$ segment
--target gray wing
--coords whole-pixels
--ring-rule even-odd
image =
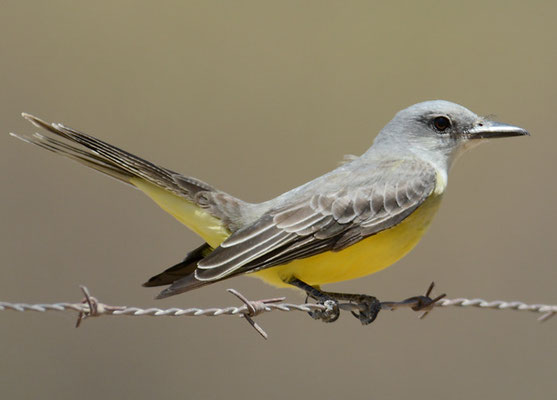
[[[132,178],[137,178],[151,183],[191,202],[206,210],[212,215],[222,220],[227,225],[231,225],[230,216],[240,215],[242,207],[245,203],[234,197],[216,189],[206,183],[194,178],[185,176],[166,168],[158,166],[144,159],[94,137],[58,123],[51,124],[29,114],[23,113],[23,117],[37,127],[45,129],[53,135],[48,136],[37,133],[30,136],[11,134],[24,141],[53,152],[67,157],[133,186]]]
[[[252,272],[318,254],[327,251],[339,251],[367,237],[397,225],[425,201],[435,188],[436,180],[436,171],[427,163],[414,159],[407,160],[387,160],[378,164],[371,172],[367,172],[364,182],[346,182],[340,190],[315,194],[281,208],[270,211],[253,224],[234,233],[208,256],[199,262],[194,277],[200,281],[214,281],[245,272]]]

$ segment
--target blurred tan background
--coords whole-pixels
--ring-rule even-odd
[[[163,301],[152,300],[157,291],[139,286],[147,278],[179,260],[200,241],[140,193],[74,163],[10,138],[8,131],[31,133],[34,129],[19,116],[23,110],[88,132],[162,165],[199,178],[251,202],[267,199],[332,169],[346,153],[361,154],[396,111],[418,101],[441,98],[461,103],[476,112],[530,129],[532,137],[496,141],[465,155],[453,170],[444,204],[427,236],[411,254],[395,266],[370,277],[328,287],[332,290],[364,292],[392,301],[421,293],[433,279],[449,297],[477,297],[557,304],[555,266],[557,106],[557,2],[336,2],[320,1],[148,2],[128,1],[62,2],[2,1],[0,5],[0,151],[2,199],[0,300],[28,302],[79,301],[81,283],[106,303],[162,307],[221,306],[239,303],[224,290],[232,286],[253,299],[286,295],[293,302],[304,301],[296,292],[271,288],[246,276]],[[3,399],[94,399],[125,398],[246,399],[255,398],[438,399],[548,399],[557,397],[557,319],[539,325],[534,314],[470,309],[444,309],[421,321],[410,311],[383,312],[375,323],[364,328],[347,313],[335,324],[325,325],[301,313],[271,313],[257,318],[271,336],[267,343],[237,318],[98,318],[74,330],[74,314],[1,312],[0,392]]]

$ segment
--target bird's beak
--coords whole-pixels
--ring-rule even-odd
[[[529,132],[522,128],[515,126],[503,123],[492,121],[484,121],[473,128],[467,131],[468,135],[470,139],[484,139],[499,138],[529,135]]]

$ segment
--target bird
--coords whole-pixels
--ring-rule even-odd
[[[354,156],[331,171],[272,199],[259,203],[245,202],[202,181],[154,164],[108,143],[59,123],[48,123],[26,112],[21,116],[47,133],[35,133],[29,136],[10,133],[16,138],[67,157],[138,189],[203,239],[203,244],[189,252],[182,261],[149,279],[143,285],[147,287],[167,286],[156,298],[164,298],[195,289],[242,274],[257,277],[274,286],[301,289],[320,303],[333,302],[332,312],[314,313],[314,317],[330,323],[338,318],[338,301],[344,299],[356,302],[362,306],[356,315],[364,325],[375,320],[381,304],[374,296],[327,292],[321,289],[322,285],[358,278],[372,274],[393,264],[407,254],[419,241],[429,226],[446,190],[450,168],[463,152],[485,141],[497,138],[530,135],[525,129],[482,117],[460,105],[445,100],[433,100],[415,104],[398,112],[376,136],[370,148],[360,156]]]

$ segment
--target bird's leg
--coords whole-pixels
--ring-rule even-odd
[[[323,320],[325,322],[333,322],[337,320],[340,313],[338,303],[339,300],[355,303],[359,309],[358,313],[351,311],[354,316],[360,320],[363,325],[369,324],[375,320],[381,308],[381,304],[378,299],[372,296],[360,294],[325,292],[316,287],[310,285],[296,278],[292,278],[288,283],[305,291],[308,296],[314,299],[320,304],[333,306],[333,310],[317,311],[308,313],[314,318]]]
[[[359,319],[362,325],[367,325],[373,322],[382,308],[382,304],[376,297],[362,294],[341,293],[329,292],[324,292],[322,293],[336,300],[347,301],[354,304],[359,308],[358,312],[351,311],[352,315]]]
[[[402,301],[396,302],[385,301],[381,302],[373,296],[357,294],[336,293],[328,292],[321,292],[325,295],[337,300],[343,301],[348,301],[355,304],[358,308],[358,312],[350,311],[354,316],[360,320],[363,325],[369,324],[375,320],[380,310],[384,309],[388,309],[392,310],[397,308],[408,307],[415,311],[422,311],[421,319],[431,311],[438,301],[445,297],[447,294],[442,294],[434,298],[430,297],[435,285],[433,281],[424,295],[413,296]],[[339,306],[342,308],[342,304]]]
[[[296,278],[291,278],[287,283],[305,291],[308,297],[315,299],[319,303],[330,307],[323,311],[316,311],[308,313],[315,319],[320,319],[326,322],[333,322],[338,319],[340,312],[340,307],[346,308],[346,304],[339,306],[339,301],[348,301],[358,308],[358,312],[350,311],[364,325],[369,324],[375,320],[379,312],[383,309],[388,309],[392,310],[404,307],[408,307],[415,311],[422,311],[424,312],[420,318],[426,315],[441,298],[445,297],[445,293],[433,298],[430,296],[434,287],[434,283],[432,282],[425,295],[414,296],[399,302],[386,301],[382,302],[373,296],[360,294],[328,292],[323,291],[318,287],[312,286]]]
[[[320,289],[310,285],[296,278],[292,278],[286,282],[306,292],[307,295],[315,300],[320,304],[327,306],[328,308],[322,311],[317,310],[308,313],[312,318],[321,320],[328,323],[336,321],[339,318],[340,312],[338,305],[338,301],[327,293],[321,291]]]

